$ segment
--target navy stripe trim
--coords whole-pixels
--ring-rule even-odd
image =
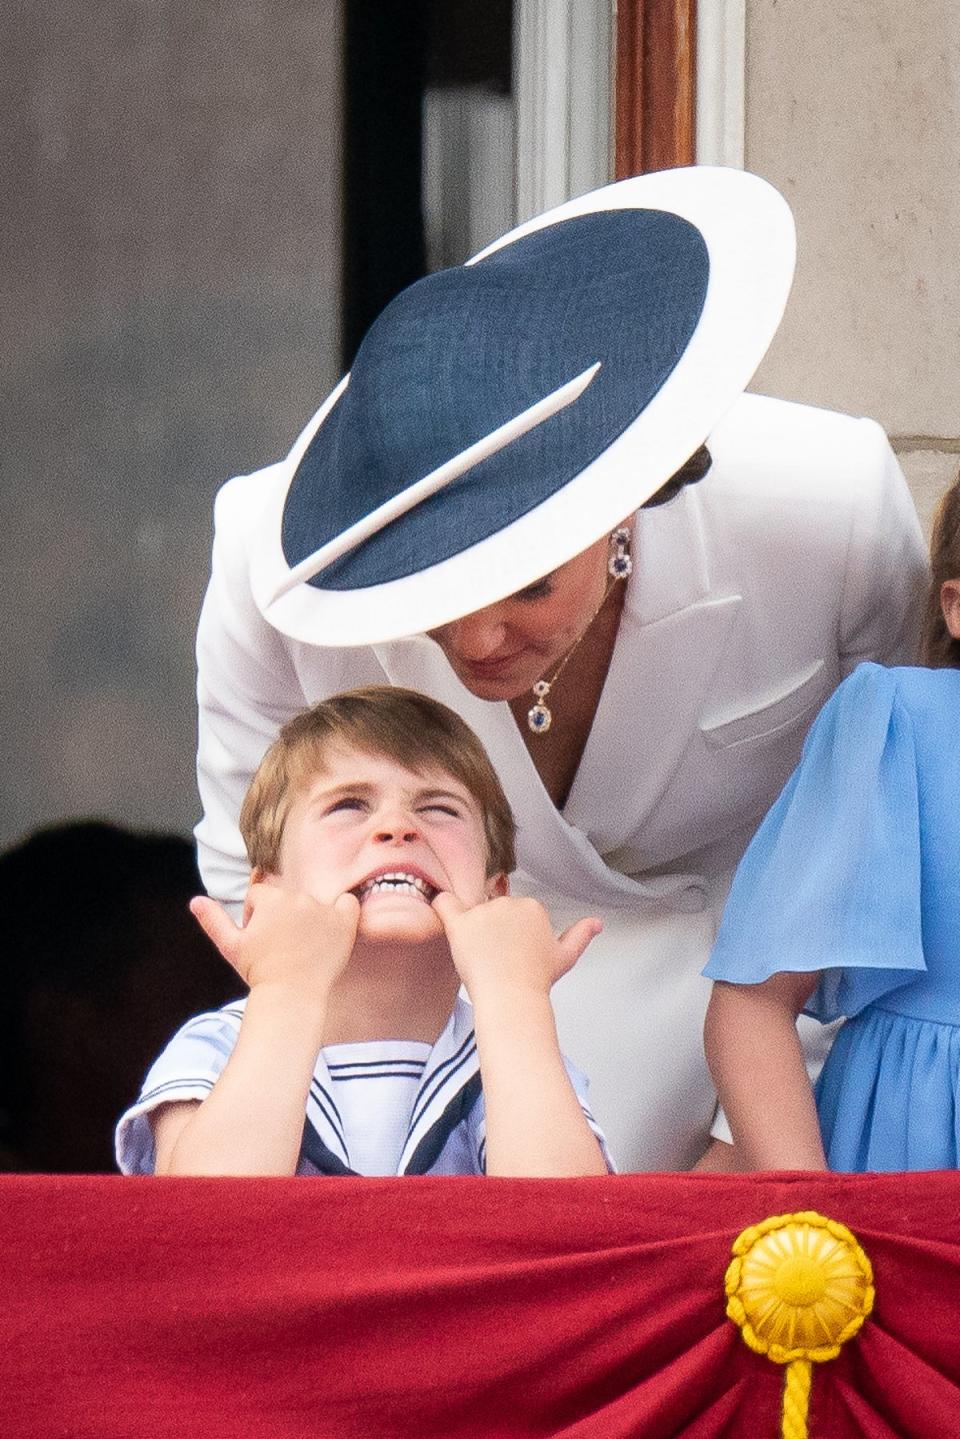
[[[481,1078],[478,1070],[457,1093],[418,1144],[402,1172],[409,1175],[426,1175],[436,1162],[452,1132],[465,1120],[480,1097],[482,1089]]]
[[[315,1077],[311,1084],[309,1094],[338,1139],[345,1153],[349,1151],[345,1140],[343,1122],[333,1097]]]
[[[426,1067],[427,1058],[419,1059],[401,1056],[371,1061],[342,1062],[338,1064],[327,1062],[327,1068],[329,1073],[342,1070],[353,1069],[373,1070],[380,1066],[400,1064],[414,1066],[422,1070]]]
[[[466,1061],[476,1051],[475,1036],[472,1028],[456,1052],[427,1076],[425,1084],[436,1081],[428,1091],[426,1087],[419,1097],[411,1117],[410,1130],[412,1131],[423,1116],[430,1103],[448,1080]]]
[[[166,1081],[154,1087],[140,1096],[137,1105],[141,1105],[149,1102],[172,1090],[192,1089],[201,1088],[208,1092],[212,1090],[216,1081],[208,1077],[180,1077]]]
[[[352,1169],[330,1150],[320,1137],[311,1121],[306,1119],[300,1149],[300,1157],[314,1166],[321,1174],[340,1176],[357,1176],[359,1172]]]
[[[331,1075],[332,1081],[337,1084],[341,1084],[354,1081],[375,1080],[386,1078],[398,1077],[419,1080],[422,1075],[422,1067],[413,1069],[392,1069],[379,1071],[375,1073],[341,1074]]]

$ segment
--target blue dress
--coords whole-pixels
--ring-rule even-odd
[[[800,764],[760,828],[738,869],[706,975],[733,982],[758,983],[776,972],[824,972],[806,1010],[823,1021],[847,1015],[815,1090],[829,1167],[850,1172],[958,1168],[960,1149],[960,670],[886,669],[872,663],[859,666],[828,701],[809,733]]]

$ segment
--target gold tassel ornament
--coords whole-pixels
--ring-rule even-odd
[[[872,1310],[874,1299],[873,1269],[865,1252],[846,1226],[812,1211],[771,1217],[742,1231],[732,1247],[733,1258],[724,1277],[728,1316],[740,1330],[744,1342],[754,1351],[785,1367],[781,1439],[809,1439],[808,1414],[814,1364],[832,1360],[856,1333]]]

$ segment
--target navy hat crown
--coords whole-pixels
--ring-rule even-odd
[[[306,644],[327,647],[376,645],[424,633],[503,600],[565,564],[637,511],[695,453],[749,382],[780,321],[793,274],[796,235],[788,204],[766,180],[738,169],[694,165],[620,180],[523,222],[462,267],[426,278],[396,298],[371,328],[353,366],[307,424],[288,456],[263,483],[250,569],[252,597],[268,625]]]
[[[330,590],[360,589],[410,575],[472,546],[534,508],[580,473],[632,423],[676,367],[701,316],[709,277],[708,250],[697,227],[677,214],[649,208],[593,211],[534,230],[471,264],[430,275],[397,296],[375,321],[360,347],[346,388],[318,428],[297,466],[284,506],[281,541],[287,565],[294,566],[346,529],[599,361],[598,372],[576,401],[487,458],[317,574],[309,583]]]

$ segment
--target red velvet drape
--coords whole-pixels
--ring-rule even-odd
[[[547,1182],[473,1179],[149,1180],[12,1176],[0,1179],[0,1433],[42,1439],[465,1439],[552,1435],[572,1439],[761,1439],[778,1434],[782,1370],[749,1352],[724,1314],[723,1276],[736,1233],[770,1215],[813,1208],[850,1226],[874,1262],[877,1295],[874,1315],[835,1362],[815,1368],[810,1439],[947,1439],[960,1434],[960,1175],[908,1176],[640,1176]]]

